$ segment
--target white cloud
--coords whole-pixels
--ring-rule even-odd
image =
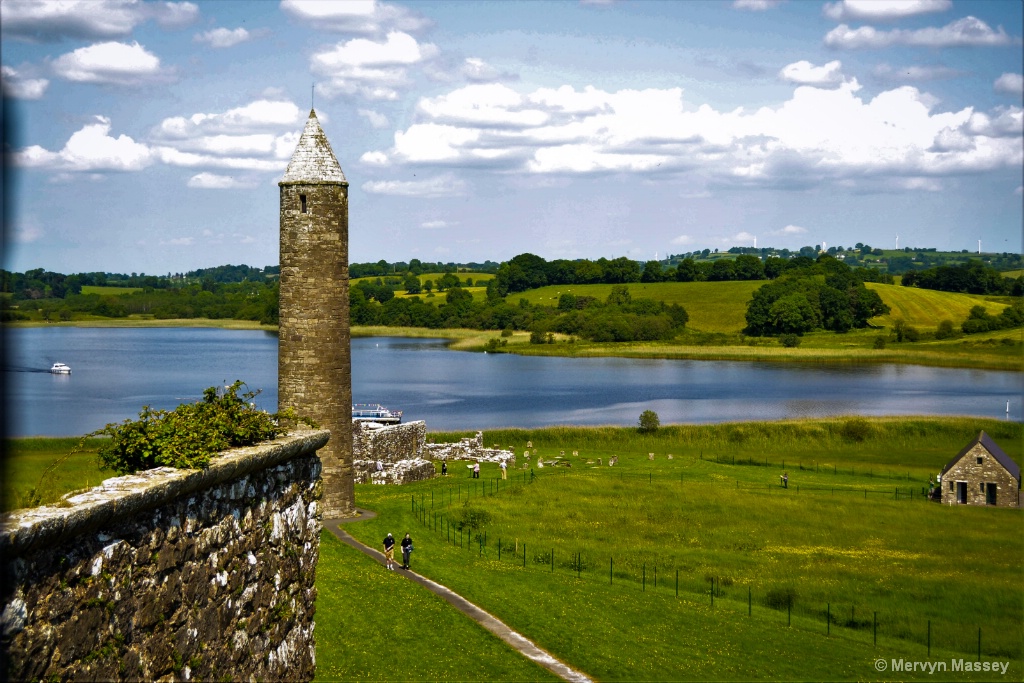
[[[37,220],[33,217],[20,217],[19,219],[12,221],[13,231],[12,239],[15,243],[22,244],[31,244],[40,240],[45,236],[45,232]]]
[[[178,166],[241,169],[259,171],[283,171],[286,161],[294,151],[300,135],[298,130],[303,120],[303,113],[293,102],[262,99],[220,113],[202,113],[166,118],[152,130],[151,137],[159,145],[153,148],[162,162]]]
[[[732,238],[731,241],[735,241],[736,243],[751,242],[756,240],[756,236],[751,233],[745,231],[741,231]]]
[[[679,235],[670,241],[671,244],[677,246],[686,246],[692,244],[695,239],[688,235]]]
[[[890,21],[923,14],[947,11],[952,7],[952,0],[840,0],[837,2],[827,3],[823,9],[823,14],[832,20],[841,21],[861,20],[868,21]]]
[[[136,26],[150,19],[167,28],[175,28],[189,24],[199,16],[199,8],[191,2],[140,2],[136,0],[12,0],[4,0],[0,5],[0,24],[5,35],[25,40],[46,42],[57,41],[64,38],[93,39],[128,37]]]
[[[257,185],[251,178],[240,179],[233,176],[226,176],[205,172],[201,172],[191,177],[187,183],[187,187],[201,189],[226,189],[251,188]]]
[[[129,85],[168,79],[171,75],[161,69],[160,60],[137,42],[130,44],[115,42],[104,42],[77,49],[72,52],[62,55],[52,62],[52,67],[56,75],[70,81],[86,83]]]
[[[776,7],[781,4],[781,0],[733,0],[732,7],[736,9],[754,11],[765,11]]]
[[[998,92],[1019,96],[1024,94],[1024,75],[1017,73],[1004,73],[994,82],[994,89]]]
[[[367,192],[378,194],[431,198],[463,195],[466,190],[466,183],[450,174],[445,174],[434,178],[412,181],[370,181],[363,184],[362,189]]]
[[[931,27],[913,30],[895,29],[882,32],[868,25],[853,29],[845,24],[839,25],[825,36],[824,42],[828,47],[849,49],[866,48],[880,48],[895,45],[906,45],[927,47],[1005,46],[1020,41],[1009,36],[1002,27],[995,31],[983,21],[973,16],[968,16],[939,28]]]
[[[449,223],[443,220],[432,220],[421,223],[422,228],[430,230],[435,229],[439,229],[449,227]]]
[[[1014,192],[1014,194],[1019,196],[1024,195],[1024,185],[1020,185],[1022,186],[1018,186]]]
[[[829,90],[805,85],[795,88],[791,99],[776,107],[718,112],[709,106],[685,104],[680,88],[608,92],[589,87],[580,92],[568,86],[522,94],[504,85],[470,85],[434,98],[422,98],[416,108],[419,121],[395,133],[393,148],[364,154],[364,162],[490,168],[519,176],[619,172],[649,175],[684,172],[697,183],[740,186],[810,187],[823,184],[879,186],[872,178],[924,177],[1013,167],[1023,162],[1019,108],[1002,109],[986,114],[968,108],[953,112],[935,112],[936,99],[908,85],[882,92],[870,99],[862,98],[856,79]]]
[[[280,9],[293,18],[323,30],[351,33],[376,34],[391,29],[397,29],[405,31],[419,31],[429,26],[430,22],[418,14],[398,5],[392,5],[372,0],[281,0]]]
[[[779,73],[779,78],[793,83],[813,85],[836,85],[843,82],[845,78],[841,70],[841,62],[837,60],[829,62],[822,66],[816,66],[805,59],[785,66]]]
[[[154,162],[152,149],[123,134],[115,138],[110,136],[111,120],[102,116],[96,116],[94,123],[88,124],[73,134],[60,152],[51,152],[37,145],[31,146],[15,154],[15,163],[23,167],[46,168],[73,172],[136,171],[146,168]]]
[[[773,231],[770,234],[778,236],[795,235],[804,234],[808,232],[807,228],[790,224],[779,230]]]
[[[269,160],[252,157],[224,156],[183,151],[175,148],[158,146],[153,148],[154,153],[160,161],[169,165],[194,168],[195,167],[204,167],[242,170],[283,172],[286,164],[278,160]]]
[[[193,41],[209,44],[212,48],[229,48],[249,40],[253,37],[249,31],[241,27],[234,29],[229,29],[221,27],[201,33],[195,35]]]
[[[386,154],[379,151],[370,151],[363,154],[360,158],[361,162],[369,165],[382,166],[387,166],[390,162]]]
[[[358,114],[366,118],[372,127],[376,129],[381,129],[387,127],[389,123],[387,116],[376,111],[365,109],[358,109]]]
[[[292,102],[284,100],[264,100],[255,101],[249,104],[229,110],[222,114],[198,114],[193,116],[193,120],[202,127],[223,129],[228,128],[245,128],[268,126],[290,126],[303,122],[304,112]]]
[[[0,69],[0,82],[2,82],[3,92],[7,96],[17,99],[32,100],[40,99],[44,95],[49,83],[49,79],[39,78],[28,78],[9,66],[3,65]]]
[[[316,74],[327,79],[326,83],[318,83],[317,89],[329,98],[340,94],[358,94],[368,99],[397,99],[397,88],[408,84],[408,67],[419,64],[436,56],[439,51],[434,44],[421,44],[410,34],[400,31],[392,31],[381,41],[359,38],[339,43],[330,49],[315,53],[311,59],[311,70]]]
[[[508,72],[502,72],[484,61],[483,59],[475,57],[470,57],[464,59],[460,69],[460,73],[467,81],[474,82],[491,82],[501,80],[513,80],[517,78],[515,74]]]

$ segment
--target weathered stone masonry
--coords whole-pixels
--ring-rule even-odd
[[[321,526],[321,465],[316,453],[329,439],[328,431],[305,431],[254,447],[234,450],[216,457],[206,471],[159,469],[106,481],[99,487],[66,497],[62,505],[18,511],[5,516],[0,527],[0,547],[6,559],[0,636],[6,658],[4,673],[9,680],[310,680],[314,673],[315,572]]]
[[[278,408],[293,408],[299,415],[310,417],[333,435],[321,455],[324,469],[324,513],[329,519],[355,515],[351,444],[351,366],[349,313],[348,232],[348,184],[314,112],[312,111],[280,184],[280,266]]]

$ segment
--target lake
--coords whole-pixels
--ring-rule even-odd
[[[635,425],[642,410],[657,411],[662,423],[702,423],[848,415],[971,415],[1020,421],[1024,377],[1022,373],[896,365],[837,365],[600,358],[572,359],[448,351],[443,340],[378,337],[352,340],[353,400],[404,410],[404,421],[425,420],[429,431],[565,425]],[[256,401],[263,409],[277,410],[277,336],[266,332],[195,328],[44,328],[7,328],[9,366],[4,373],[4,406],[11,436],[72,436],[135,416],[143,405],[169,410],[182,402],[198,400],[204,388],[241,379],[262,392]],[[72,375],[52,375],[47,370],[57,360],[72,366]]]

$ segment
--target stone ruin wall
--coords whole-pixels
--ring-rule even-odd
[[[435,474],[434,464],[423,457],[426,434],[425,421],[415,421],[403,424],[391,425],[359,421],[353,421],[353,470],[356,483],[401,484],[432,478]]]
[[[434,444],[426,442],[426,426],[424,420],[396,425],[387,425],[365,422],[353,422],[353,466],[356,483],[401,484],[432,478],[437,473],[433,461],[465,460],[487,462],[505,462],[514,467],[515,456],[512,450],[490,449],[483,447],[483,432],[477,432],[475,437],[462,439],[457,443]]]
[[[158,469],[105,481],[101,486],[66,497],[56,505],[6,514],[0,526],[0,547],[4,558],[3,611],[0,620],[4,676],[9,680],[308,680],[314,676],[315,577],[321,527],[322,467],[316,452],[328,442],[329,431],[305,431],[254,447],[234,450],[214,458],[207,470]]]
[[[425,444],[428,457],[432,460],[448,461],[453,460],[468,460],[484,462],[498,462],[505,461],[510,467],[515,465],[515,455],[513,450],[509,449],[485,448],[483,441],[483,432],[477,431],[474,437],[463,438],[457,443]]]

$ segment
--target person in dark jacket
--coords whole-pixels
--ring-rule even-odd
[[[406,533],[401,543],[403,562],[403,569],[410,569],[409,562],[411,553],[413,549],[413,543],[409,533]]]
[[[394,570],[394,557],[393,555],[395,542],[391,533],[388,533],[383,542],[386,565],[389,570]]]

